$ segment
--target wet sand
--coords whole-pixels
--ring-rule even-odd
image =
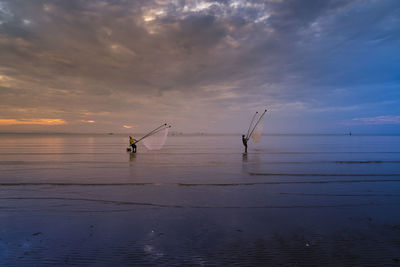
[[[248,155],[243,155],[239,136],[198,136],[169,138],[166,147],[161,152],[147,151],[141,146],[137,155],[125,153],[126,136],[35,136],[31,137],[0,135],[0,266],[146,266],[322,266],[396,266],[400,265],[400,150],[400,136],[266,136],[258,147],[250,143]]]

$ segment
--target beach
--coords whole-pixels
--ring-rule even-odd
[[[0,134],[0,266],[9,266],[261,266],[348,266],[352,265],[395,266],[400,264],[400,135],[264,135],[259,144],[249,143],[249,153],[244,154],[240,135],[186,135],[170,136],[162,150],[149,151],[139,143],[137,154],[127,153],[128,135],[31,134]]]

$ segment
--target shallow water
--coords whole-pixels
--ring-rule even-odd
[[[249,154],[244,156],[240,136],[171,136],[162,151],[149,151],[139,144],[137,154],[126,153],[127,136],[79,135],[13,135],[1,134],[0,139],[0,265],[94,265],[98,266],[121,265],[236,265],[244,266],[269,265],[395,265],[400,263],[400,136],[281,135],[264,136],[260,144],[249,144]]]

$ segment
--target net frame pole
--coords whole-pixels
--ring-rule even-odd
[[[142,137],[135,142],[135,144],[148,137],[164,129],[164,127],[166,128],[170,128],[171,126],[168,127],[166,123],[162,125],[153,130]]]

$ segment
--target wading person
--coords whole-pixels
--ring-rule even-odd
[[[243,144],[245,147],[245,153],[247,153],[247,145],[248,139],[244,136],[246,135],[242,135],[242,140]]]
[[[136,140],[130,136],[129,137],[129,141],[130,145],[132,148],[132,153],[136,153],[136,151],[137,147],[135,143],[136,143]]]

